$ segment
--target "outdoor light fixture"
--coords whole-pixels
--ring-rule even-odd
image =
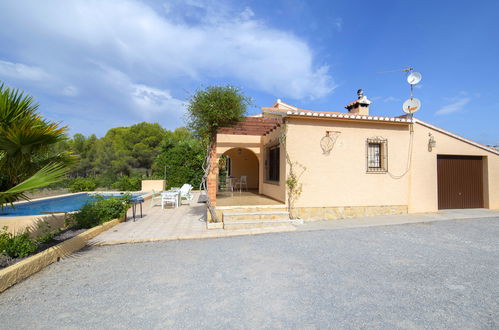
[[[241,155],[242,151],[241,147],[240,149],[239,147],[237,150],[238,155]]]
[[[436,141],[431,133],[427,134],[429,135],[428,146],[428,151],[431,152],[434,147],[435,149],[436,145]]]

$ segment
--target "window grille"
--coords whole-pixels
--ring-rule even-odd
[[[387,140],[380,138],[371,138],[367,140],[366,144],[367,148],[366,156],[367,162],[367,173],[382,173],[387,172]]]

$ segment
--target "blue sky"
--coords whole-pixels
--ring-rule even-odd
[[[101,137],[110,127],[130,125],[142,121],[158,122],[170,130],[183,124],[186,100],[196,88],[216,84],[230,84],[240,87],[259,107],[272,105],[277,98],[302,108],[316,110],[344,111],[344,105],[356,99],[356,90],[362,88],[372,101],[371,114],[396,116],[403,114],[401,104],[410,94],[403,72],[379,74],[379,72],[413,67],[424,76],[414,93],[424,104],[416,117],[484,144],[499,144],[499,70],[497,64],[499,49],[499,1],[309,1],[285,0],[263,1],[148,1],[130,0],[108,1],[77,0],[71,1],[37,1],[9,0],[0,2],[0,79],[10,86],[22,89],[35,96],[45,117],[68,125],[71,133],[96,134]],[[252,108],[250,114],[259,113],[259,108]]]

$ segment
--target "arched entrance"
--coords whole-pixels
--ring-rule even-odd
[[[225,163],[219,173],[219,182],[224,182],[231,181],[233,183],[239,180],[242,176],[246,176],[247,180],[247,186],[248,190],[258,192],[259,184],[259,162],[258,158],[254,152],[245,148],[231,148],[223,153],[221,159],[226,159],[221,163]],[[229,180],[225,179],[229,177]]]

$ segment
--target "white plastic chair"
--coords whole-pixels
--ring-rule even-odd
[[[247,185],[247,176],[241,176],[239,180],[235,182],[235,186],[236,190],[238,185],[239,187],[239,191],[243,190],[242,189],[242,187],[244,184],[246,192],[248,190]]]
[[[161,201],[162,197],[161,192],[156,192],[153,188],[152,192],[151,201],[151,207],[155,205],[156,205],[156,202],[154,201]]]
[[[161,206],[163,209],[165,205],[168,204],[172,204],[173,207],[178,207],[178,193],[176,192],[166,191],[161,194]]]
[[[189,184],[184,184],[180,189],[180,203],[184,199],[189,201],[193,199],[193,194],[192,196],[191,191],[193,187]]]

